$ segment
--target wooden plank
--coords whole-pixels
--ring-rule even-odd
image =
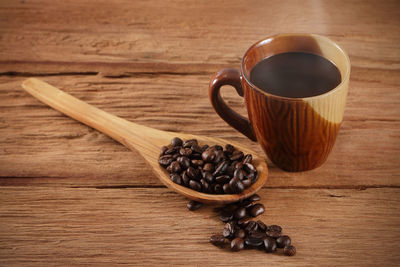
[[[222,230],[223,226],[210,206],[194,212],[187,211],[184,198],[166,189],[68,189],[57,187],[0,187],[0,265],[28,264],[32,265],[119,264],[142,265],[205,265],[209,266],[222,265],[255,266],[281,265],[296,266],[312,265],[321,266],[366,266],[372,264],[378,266],[397,266],[400,262],[400,217],[400,189],[335,190],[309,189],[263,189],[260,193],[267,211],[258,218],[269,224],[279,224],[292,239],[298,253],[293,257],[285,257],[280,254],[267,254],[261,251],[249,250],[233,253],[227,250],[217,248],[208,243],[209,236]]]
[[[144,161],[139,154],[130,151],[103,135],[49,108],[23,91],[20,85],[22,79],[2,77],[0,81],[0,172],[2,185],[51,185],[107,187],[161,186],[161,184],[152,174]],[[400,160],[400,99],[398,89],[398,78],[385,79],[386,75],[379,72],[369,71],[357,74],[358,80],[352,82],[343,125],[335,146],[327,162],[321,167],[313,171],[300,173],[287,173],[276,168],[269,162],[271,175],[265,187],[360,187],[399,186]],[[112,79],[99,76],[63,76],[43,77],[43,79],[84,100],[100,108],[132,121],[160,129],[226,138],[242,143],[262,154],[260,147],[231,128],[215,114],[210,105],[207,94],[208,75],[140,75],[136,77],[120,79]],[[234,90],[225,90],[226,99],[237,110],[245,114],[243,100],[236,96]],[[376,78],[376,83],[367,80]]]
[[[56,2],[49,0],[33,1],[19,1],[6,0],[0,2],[0,64],[0,72],[36,73],[87,72],[102,72],[111,75],[120,75],[131,72],[174,72],[178,73],[215,72],[215,65],[238,67],[242,56],[248,47],[256,41],[270,35],[283,32],[310,32],[325,35],[332,38],[345,48],[350,55],[353,66],[367,66],[379,69],[398,69],[400,60],[400,24],[393,21],[400,16],[399,2],[395,0],[379,2],[375,1],[344,0],[334,1],[281,1],[277,0],[248,2],[238,0],[227,3],[216,1],[167,1],[153,0],[133,3],[127,0],[103,1],[68,1]]]

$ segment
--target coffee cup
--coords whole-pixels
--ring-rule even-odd
[[[243,57],[240,71],[233,69],[223,69],[214,74],[210,81],[209,94],[211,103],[218,115],[234,128],[252,140],[258,142],[270,160],[278,167],[284,170],[293,172],[310,170],[320,166],[325,162],[335,142],[343,117],[348,89],[350,73],[350,61],[345,51],[330,39],[316,34],[279,34],[259,41],[252,45],[246,52]],[[251,78],[252,70],[256,68],[258,63],[275,56],[285,57],[292,54],[303,56],[307,54],[319,56],[335,65],[341,79],[333,87],[323,91],[310,91],[307,96],[307,87],[304,95],[291,96],[289,88],[285,95],[280,95],[273,91],[256,85]],[[244,97],[248,115],[248,119],[231,109],[222,98],[220,94],[220,88],[224,85],[230,85],[234,87],[239,95]],[[310,68],[310,77],[314,77],[321,68]],[[275,70],[272,64],[270,70]],[[321,78],[323,82],[325,78]]]

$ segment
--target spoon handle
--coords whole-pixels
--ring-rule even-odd
[[[169,139],[169,132],[162,131],[131,122],[101,110],[85,102],[80,100],[45,82],[35,78],[29,78],[22,83],[22,86],[26,91],[39,100],[64,114],[70,117],[102,132],[129,148],[134,148],[142,154],[148,150],[154,151],[155,148],[158,153],[160,145]]]

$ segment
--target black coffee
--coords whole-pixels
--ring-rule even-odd
[[[279,96],[295,98],[300,98],[314,96],[323,94],[335,88],[341,81],[341,75],[337,67],[330,61],[321,56],[313,54],[301,52],[289,52],[275,55],[264,59],[256,64],[252,69],[250,75],[250,81],[259,88],[268,93]]]

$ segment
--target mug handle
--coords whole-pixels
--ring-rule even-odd
[[[209,89],[209,93],[210,101],[213,107],[219,116],[231,126],[240,132],[253,141],[257,141],[253,129],[249,120],[236,112],[230,108],[222,98],[220,94],[220,90],[221,86],[226,85],[230,85],[234,87],[239,95],[243,98],[243,89],[241,84],[240,75],[239,71],[230,68],[226,68],[219,71],[213,75],[210,82]]]

